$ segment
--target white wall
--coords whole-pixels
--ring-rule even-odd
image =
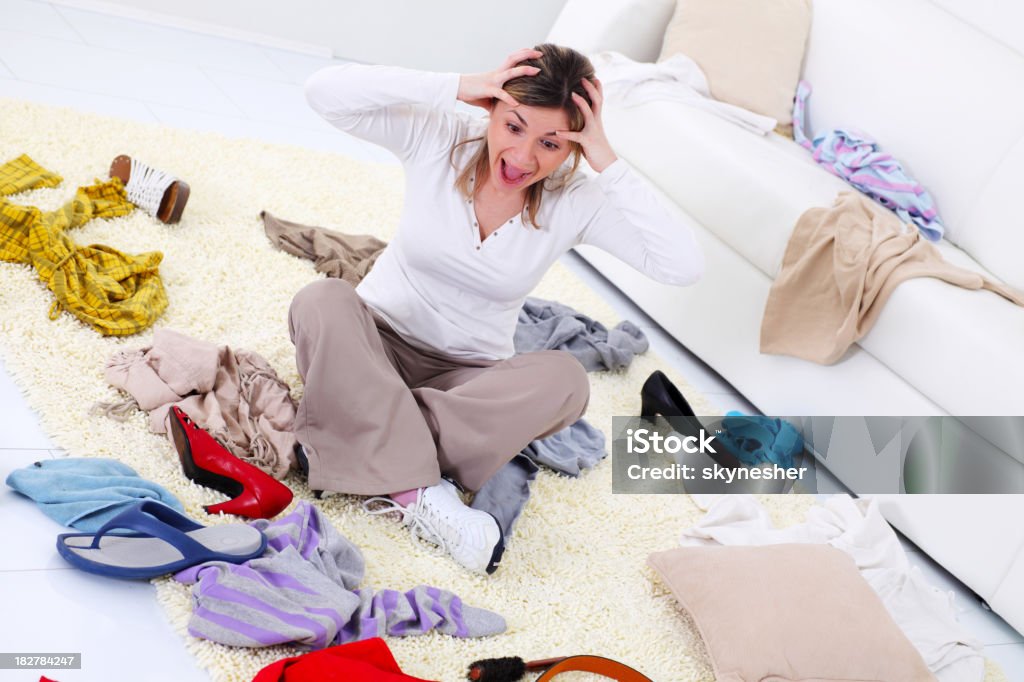
[[[512,50],[542,42],[565,0],[518,0],[514,3],[485,0],[293,0],[284,2],[264,0],[177,0],[171,4],[163,0],[53,0],[58,3],[145,19],[197,30],[207,30],[231,37],[260,40],[273,44],[328,52],[334,56],[366,62],[391,64],[431,70],[469,72],[494,68]]]

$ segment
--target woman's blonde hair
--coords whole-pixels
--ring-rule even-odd
[[[584,116],[571,97],[573,91],[581,95],[592,106],[590,98],[581,83],[583,77],[592,80],[595,75],[593,66],[587,57],[571,48],[545,43],[534,47],[542,56],[521,61],[519,65],[535,66],[541,69],[536,75],[518,77],[505,82],[502,88],[521,104],[538,107],[559,108],[565,111],[569,120],[569,129],[573,131],[583,130],[585,122]],[[489,151],[486,136],[459,141],[451,150],[450,159],[454,167],[454,152],[462,145],[483,140],[480,146],[456,179],[455,186],[465,198],[471,198],[473,191],[470,180],[475,175],[482,178],[489,170]],[[527,199],[524,209],[526,221],[539,229],[536,218],[540,208],[542,195],[548,180],[527,187]],[[569,142],[572,160],[571,169],[557,184],[546,189],[557,189],[576,171],[580,162],[581,148],[577,143]]]

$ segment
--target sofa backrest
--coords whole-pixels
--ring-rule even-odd
[[[675,0],[567,0],[549,32],[546,41],[568,46],[587,54],[605,51],[614,51],[640,62],[653,62],[658,58],[666,28],[675,8]]]
[[[1024,212],[1016,204],[1024,192],[1024,6],[1014,2],[981,2],[970,0],[815,0],[813,21],[802,74],[814,90],[808,102],[808,135],[837,127],[859,129],[878,141],[883,150],[897,157],[932,194],[946,227],[946,238],[966,251],[996,276],[1024,289]]]
[[[840,127],[860,130],[877,140],[884,150],[899,158],[933,195],[945,224],[947,237],[1000,279],[1024,290],[1024,211],[1016,206],[1017,197],[1024,196],[1024,3],[1007,0],[814,0],[812,24],[802,76],[812,84],[806,129],[809,135]],[[568,0],[548,39],[589,52],[613,49],[641,62],[656,59],[674,0]]]

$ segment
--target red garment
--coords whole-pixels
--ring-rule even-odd
[[[364,682],[431,682],[402,673],[387,645],[380,637],[331,647],[300,656],[277,661],[264,668],[253,678],[252,682],[350,682],[355,679]]]

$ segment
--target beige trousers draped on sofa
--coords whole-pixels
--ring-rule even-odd
[[[309,462],[309,484],[312,489],[365,495],[390,493],[436,484],[444,473],[469,490],[476,490],[534,439],[545,437],[574,423],[584,412],[589,399],[589,382],[584,367],[570,354],[563,351],[539,351],[497,361],[455,358],[408,344],[362,301],[351,285],[339,279],[324,279],[306,286],[294,297],[289,314],[290,331],[305,389],[294,424],[296,438],[303,446]]]

